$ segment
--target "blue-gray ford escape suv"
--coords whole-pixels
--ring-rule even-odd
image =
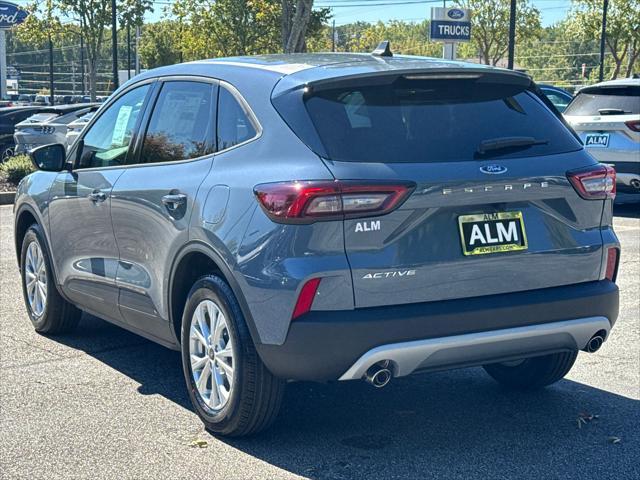
[[[38,333],[64,333],[75,326],[84,310],[182,353],[184,375],[195,410],[210,430],[223,435],[247,435],[267,427],[277,415],[286,380],[365,380],[381,388],[394,376],[480,364],[498,382],[517,388],[538,388],[557,381],[570,371],[579,350],[596,351],[607,337],[619,311],[615,280],[620,247],[611,225],[616,172],[596,162],[528,76],[512,71],[426,58],[383,55],[353,54],[280,55],[200,61],[151,70],[126,83],[103,105],[68,152],[60,145],[41,146],[30,154],[39,170],[21,181],[15,204],[15,238],[27,311]]]

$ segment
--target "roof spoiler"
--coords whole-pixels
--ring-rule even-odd
[[[520,86],[524,89],[530,88],[533,82],[529,75],[510,70],[502,69],[463,67],[451,67],[447,68],[394,70],[384,72],[372,72],[320,79],[315,81],[296,86],[293,90],[304,86],[307,92],[323,90],[329,88],[338,88],[342,86],[351,84],[355,81],[363,81],[378,85],[392,82],[400,77],[410,80],[475,80],[480,83],[493,83]],[[275,97],[287,91],[275,92]]]

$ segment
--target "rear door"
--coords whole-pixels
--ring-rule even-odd
[[[345,220],[345,248],[352,271],[356,307],[364,307],[441,300],[537,289],[597,280],[600,276],[602,241],[599,228],[604,201],[582,199],[567,180],[566,171],[594,164],[575,137],[536,96],[511,82],[461,76],[438,80],[406,75],[388,82],[360,83],[318,90],[306,99],[307,111],[324,147],[327,166],[338,180],[414,182],[414,191],[398,209],[383,216]]]
[[[111,202],[111,216],[120,259],[116,279],[119,290],[119,302],[121,314],[132,327],[146,332],[161,340],[171,341],[173,333],[170,325],[165,293],[168,289],[168,272],[179,248],[187,242],[189,221],[198,189],[211,167],[213,159],[218,82],[192,79],[170,79],[160,82],[159,91],[146,125],[141,134],[134,163],[129,165],[113,187]]]

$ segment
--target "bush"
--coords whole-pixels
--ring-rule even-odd
[[[16,155],[6,160],[4,163],[0,164],[0,172],[7,182],[16,185],[26,176],[34,171],[35,169],[28,155]]]

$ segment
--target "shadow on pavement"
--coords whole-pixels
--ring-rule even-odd
[[[507,391],[496,384],[478,368],[394,379],[387,388],[377,390],[361,382],[322,384],[297,383],[289,384],[280,416],[271,430],[253,438],[221,440],[239,450],[294,474],[317,479],[393,478],[470,478],[566,478],[579,476],[583,478],[638,478],[640,447],[640,402],[566,379],[543,391],[524,393]],[[185,388],[178,354],[90,316],[84,316],[80,330],[72,336],[56,337],[57,341],[81,350],[140,383],[139,393],[158,394],[191,411]],[[578,416],[582,413],[599,417],[578,427]],[[612,443],[611,437],[620,437],[620,443]],[[210,450],[215,456],[215,443]],[[577,361],[585,361],[585,353]]]

